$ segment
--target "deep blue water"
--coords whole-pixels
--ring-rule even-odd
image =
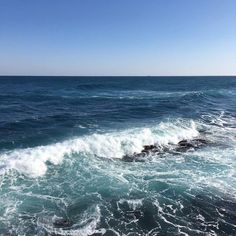
[[[236,77],[13,77],[2,77],[0,79],[0,235],[218,235],[236,235]],[[123,162],[122,157],[142,150],[143,146],[154,144],[167,148],[184,139],[190,140],[194,138],[202,138],[208,141],[209,145],[177,154],[167,153],[163,156],[153,154],[147,157],[144,162]]]

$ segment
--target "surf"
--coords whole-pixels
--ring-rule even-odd
[[[132,155],[130,154],[141,152],[144,145],[156,145],[164,147],[172,144],[176,144],[183,139],[190,139],[199,135],[196,123],[191,120],[179,120],[181,119],[171,122],[161,122],[155,126],[149,127],[127,129],[123,131],[111,132],[101,134],[97,133],[90,135],[75,138],[61,142],[49,145],[23,149],[19,149],[0,154],[0,159],[2,163],[1,172],[13,169],[30,176],[35,177],[43,176],[47,170],[47,161],[54,165],[58,165],[62,163],[64,158],[73,154],[79,153],[107,158],[116,158],[120,159],[126,155]]]

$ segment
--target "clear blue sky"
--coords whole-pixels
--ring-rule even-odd
[[[5,75],[15,74],[24,75],[232,75],[236,75],[236,0],[0,0],[0,74]]]

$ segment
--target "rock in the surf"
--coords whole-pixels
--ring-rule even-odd
[[[178,143],[176,149],[175,147],[175,151],[180,152],[187,151],[191,149],[193,149],[193,150],[197,148],[201,148],[199,147],[203,146],[207,144],[207,141],[204,139],[203,139],[197,138],[199,139],[186,140],[182,140]]]
[[[58,219],[52,224],[57,228],[64,228],[69,227],[73,225],[72,221],[71,221],[67,219]]]
[[[187,151],[196,149],[207,144],[208,143],[207,140],[199,138],[195,138],[197,139],[188,140],[184,139],[184,140],[179,141],[177,145],[172,145],[169,147],[160,147],[156,145],[147,145],[143,146],[143,148],[140,153],[135,153],[131,155],[125,155],[122,159],[123,161],[128,162],[133,162],[133,161],[137,162],[141,162],[145,161],[145,157],[152,154],[156,154],[160,156],[160,154],[168,153],[172,153],[172,154],[181,152],[185,152]]]

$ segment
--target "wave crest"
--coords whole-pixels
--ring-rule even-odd
[[[136,128],[130,129],[124,131],[101,134],[94,134],[65,141],[45,146],[40,146],[32,148],[14,150],[9,152],[4,153],[0,156],[0,160],[4,163],[2,166],[3,171],[14,169],[24,174],[34,177],[43,176],[47,170],[46,161],[56,165],[60,164],[63,160],[64,157],[75,153],[80,153],[88,155],[94,155],[106,158],[121,158],[125,155],[141,152],[144,145],[151,145],[153,144],[161,146],[165,146],[171,144],[176,144],[183,139],[190,139],[195,137],[199,134],[197,130],[196,125],[193,121],[184,121],[178,120],[174,122],[162,122],[153,127]]]

